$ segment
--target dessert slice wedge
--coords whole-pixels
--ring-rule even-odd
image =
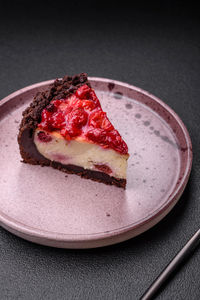
[[[37,164],[43,166],[50,166],[65,172],[79,175],[83,177],[119,187],[125,188],[126,184],[126,179],[127,161],[129,156],[128,152],[128,148],[125,142],[109,120],[106,113],[102,110],[100,102],[90,84],[85,73],[81,73],[72,77],[67,75],[61,80],[55,80],[46,91],[37,94],[28,108],[24,111],[18,135],[18,141],[21,155],[24,163]]]

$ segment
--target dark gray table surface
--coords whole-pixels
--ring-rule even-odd
[[[71,5],[45,0],[42,5],[37,1],[16,1],[11,8],[8,3],[0,11],[0,99],[25,86],[38,82],[84,71],[91,76],[105,77],[123,81],[145,89],[159,97],[175,110],[188,128],[193,144],[194,159],[191,177],[184,193],[177,205],[158,225],[138,237],[114,246],[90,250],[67,250],[50,248],[31,243],[17,237],[0,228],[0,299],[138,299],[149,285],[200,225],[200,157],[199,153],[200,147],[200,27],[197,13],[186,8],[182,9],[178,5],[174,10],[172,1],[163,9],[159,7],[141,6],[130,7],[126,4],[120,7],[114,7],[113,2],[103,1],[95,5],[90,1],[85,2],[75,1]],[[158,295],[157,299],[200,299],[200,249],[196,249],[193,255]]]

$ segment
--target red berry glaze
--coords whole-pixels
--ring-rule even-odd
[[[38,126],[39,128],[50,132],[57,131],[68,140],[70,140],[80,136],[85,139],[98,144],[105,148],[111,148],[122,154],[128,154],[128,148],[117,130],[113,126],[109,120],[105,112],[103,112],[99,101],[93,89],[84,84],[71,96],[65,99],[54,100],[42,111],[41,122]]]
[[[52,139],[52,137],[48,134],[47,134],[44,132],[40,131],[40,133],[39,131],[37,135],[39,140],[46,143],[51,141]]]
[[[112,171],[110,167],[104,164],[95,164],[95,166],[94,164],[95,168],[105,173],[110,174],[112,173]]]

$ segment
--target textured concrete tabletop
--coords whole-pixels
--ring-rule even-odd
[[[171,1],[163,7],[154,2],[153,7],[142,5],[129,7],[125,0],[123,7],[115,7],[112,1],[87,2],[74,1],[72,5],[45,0],[41,6],[40,1],[15,1],[14,6],[7,4],[0,11],[0,99],[18,89],[37,82],[80,72],[87,72],[89,76],[110,78],[123,81],[142,88],[159,97],[175,110],[187,127],[192,140],[194,157],[191,177],[184,193],[179,202],[167,217],[152,229],[134,239],[114,246],[90,250],[65,250],[50,248],[30,243],[15,236],[0,228],[0,299],[138,299],[166,265],[199,227],[200,211],[200,158],[199,154],[200,138],[199,128],[200,118],[200,26],[197,13],[189,8],[175,5]],[[200,299],[200,249],[197,249],[179,271],[158,295],[156,299]]]

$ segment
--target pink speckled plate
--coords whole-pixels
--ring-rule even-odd
[[[21,119],[21,113],[30,102],[37,91],[44,90],[53,81],[48,81],[29,86],[14,93],[3,99],[0,103],[0,152],[1,166],[0,189],[1,193],[0,202],[0,224],[9,231],[27,240],[41,244],[65,248],[90,248],[114,244],[131,238],[145,231],[160,221],[173,207],[181,196],[189,177],[192,161],[192,149],[189,135],[183,123],[173,110],[156,97],[134,86],[112,80],[99,78],[89,78],[101,101],[103,109],[107,112],[110,119],[126,141],[129,147],[130,158],[128,164],[127,190],[83,179],[75,175],[68,175],[48,167],[33,166],[21,163],[17,140],[18,127]]]

